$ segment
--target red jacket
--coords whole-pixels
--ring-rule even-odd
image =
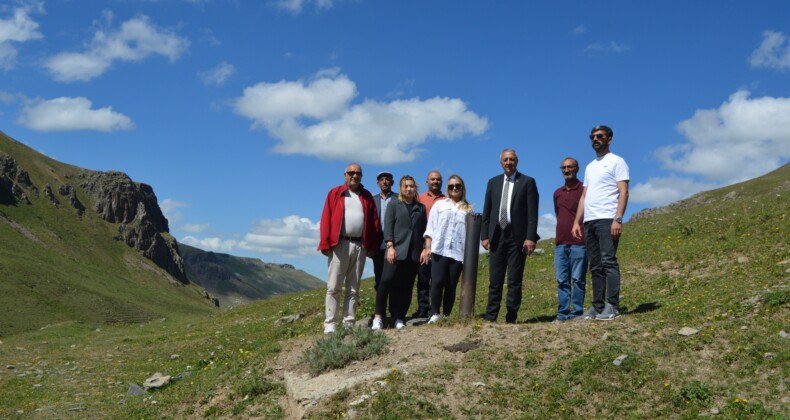
[[[342,225],[344,220],[344,211],[345,201],[343,195],[347,189],[347,185],[343,184],[332,189],[327,195],[320,223],[320,236],[318,250],[329,250],[338,244]],[[358,194],[363,207],[364,218],[363,227],[363,247],[369,250],[378,250],[381,240],[381,230],[374,199],[370,192],[361,185]]]

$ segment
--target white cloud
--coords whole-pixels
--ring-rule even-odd
[[[18,123],[35,131],[66,131],[89,130],[110,132],[120,130],[130,130],[135,127],[130,118],[122,114],[113,112],[111,107],[91,109],[91,101],[83,97],[60,97],[49,100],[35,100],[25,106],[17,120]]]
[[[220,86],[224,84],[227,79],[235,73],[235,68],[233,65],[223,61],[211,70],[199,73],[199,77],[204,84],[209,85],[215,85]]]
[[[585,52],[592,53],[622,53],[630,50],[630,47],[627,45],[619,43],[612,41],[606,43],[602,43],[598,42],[591,44],[586,47]]]
[[[181,220],[181,213],[176,210],[184,207],[189,207],[188,203],[175,200],[170,198],[166,198],[159,203],[160,208],[165,216],[169,222],[177,222]]]
[[[300,14],[307,5],[311,3],[315,4],[316,8],[319,10],[327,10],[332,8],[334,4],[334,0],[277,0],[272,4],[277,8],[295,15]]]
[[[756,177],[776,168],[790,157],[790,98],[777,98],[771,97],[749,98],[750,92],[742,90],[735,93],[717,109],[697,110],[691,118],[681,122],[677,126],[678,131],[688,139],[688,143],[665,147],[658,150],[656,155],[666,168],[682,173],[702,176],[710,181],[725,183],[733,183]]]
[[[790,69],[790,43],[785,35],[782,32],[768,31],[763,32],[763,40],[761,44],[752,54],[749,59],[751,66],[755,68],[769,68],[779,70],[786,70]]]
[[[178,208],[187,207],[190,205],[185,202],[175,200],[170,198],[166,198],[160,203],[160,207],[164,214],[167,214],[171,212],[176,210]]]
[[[275,83],[259,83],[244,90],[244,95],[235,101],[236,112],[254,121],[253,126],[265,128],[272,137],[280,141],[273,150],[285,154],[306,154],[328,159],[350,160],[378,164],[387,164],[411,161],[419,154],[422,145],[430,138],[451,140],[467,135],[480,135],[488,129],[488,120],[468,110],[464,102],[457,98],[436,97],[425,100],[416,99],[396,100],[389,103],[367,100],[353,106],[350,101],[357,96],[356,85],[344,75],[338,75],[334,69],[307,83],[300,81],[282,81]]]
[[[187,236],[179,240],[179,242],[207,251],[215,251],[229,253],[238,249],[237,247],[238,241],[234,240],[223,240],[217,237],[200,239],[193,236]]]
[[[557,220],[555,215],[551,213],[545,213],[540,216],[538,222],[538,235],[543,239],[547,239],[556,237],[556,226]]]
[[[583,24],[581,24],[579,25],[573,29],[573,33],[578,35],[583,34],[587,32],[587,27]]]
[[[304,0],[278,0],[273,4],[276,8],[287,11],[293,14],[297,14],[301,13],[303,6]]]
[[[274,255],[285,258],[297,258],[315,255],[318,243],[319,233],[319,223],[313,223],[310,219],[293,215],[281,219],[263,220],[256,223],[252,228],[241,240],[231,239],[225,239],[218,237],[199,238],[192,236],[183,237],[180,242],[206,250],[226,252],[243,251]]]
[[[186,232],[193,233],[200,233],[205,231],[211,226],[208,224],[184,224],[179,227],[179,230]]]
[[[30,14],[36,12],[43,12],[43,4],[32,4],[27,6],[17,7],[13,10],[13,16],[5,19],[0,19],[0,68],[7,69],[13,68],[16,64],[17,50],[12,43],[20,43],[44,37],[38,32],[39,24],[30,17]]]
[[[281,81],[273,84],[263,82],[244,89],[243,96],[237,99],[235,105],[236,110],[239,114],[254,120],[256,125],[271,128],[293,121],[299,117],[306,117],[316,119],[324,119],[340,115],[347,109],[348,104],[357,94],[355,84],[343,76],[333,78],[320,78],[309,83]]]
[[[647,182],[635,184],[630,190],[630,201],[656,206],[664,205],[690,196],[698,192],[720,187],[760,176],[785,164],[790,157],[790,98],[772,97],[749,98],[749,91],[739,90],[733,94],[717,109],[701,109],[696,111],[692,117],[679,123],[676,127],[688,142],[664,147],[655,151],[654,156],[667,169],[674,171],[670,176],[649,178]]]
[[[163,30],[150,23],[148,16],[140,16],[124,22],[118,30],[107,32],[100,30],[95,33],[93,39],[85,52],[78,53],[66,52],[55,55],[44,64],[55,80],[67,82],[78,81],[86,81],[99,76],[109,69],[114,61],[140,61],[151,55],[160,55],[168,57],[171,62],[177,59],[188,47],[189,41],[168,30]]]
[[[723,185],[716,183],[700,183],[688,178],[670,177],[663,178],[659,177],[650,177],[647,182],[642,183],[638,183],[629,189],[629,202],[641,203],[651,207],[659,207],[688,197],[698,192],[717,188]]]

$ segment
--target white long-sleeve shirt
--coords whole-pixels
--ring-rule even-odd
[[[423,237],[431,237],[431,252],[440,255],[462,262],[464,256],[466,233],[466,217],[468,212],[460,209],[449,197],[435,203],[428,218],[427,227]]]

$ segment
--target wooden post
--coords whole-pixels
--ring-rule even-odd
[[[462,273],[459,315],[463,318],[474,316],[474,312],[478,266],[480,239],[480,232],[482,221],[482,215],[479,213],[469,213],[466,218],[466,236],[464,258]]]

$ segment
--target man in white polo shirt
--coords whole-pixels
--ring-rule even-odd
[[[589,137],[597,156],[585,169],[582,195],[572,229],[573,237],[582,238],[582,229],[581,225],[583,220],[585,244],[589,262],[593,289],[592,307],[582,315],[582,319],[611,320],[619,316],[620,272],[616,253],[622,230],[623,216],[626,209],[628,198],[629,169],[624,159],[609,151],[613,136],[612,129],[602,124],[593,128]]]

